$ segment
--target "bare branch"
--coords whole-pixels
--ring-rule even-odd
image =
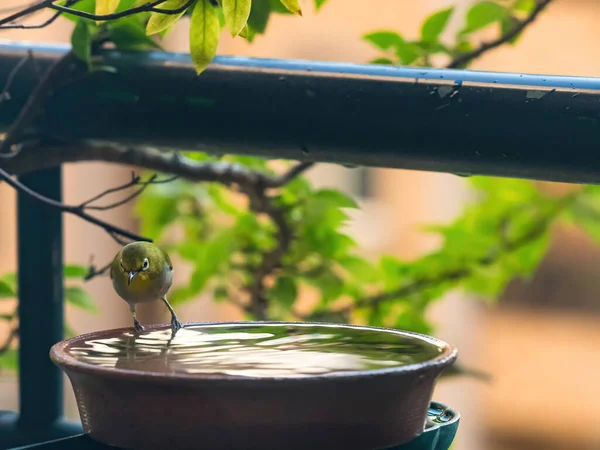
[[[80,17],[92,20],[100,21],[113,20],[129,16],[143,12],[153,12],[170,15],[178,14],[183,12],[193,4],[197,0],[189,0],[183,5],[177,8],[167,9],[157,8],[156,6],[166,1],[164,0],[155,0],[144,5],[137,7],[128,9],[120,12],[109,14],[100,15],[77,10],[64,6],[53,4],[48,5],[47,7],[60,12],[65,12]]]
[[[475,59],[481,56],[485,53],[502,45],[507,43],[517,36],[528,26],[533,23],[536,19],[553,0],[538,0],[537,4],[529,16],[525,19],[516,23],[507,33],[503,34],[496,40],[483,44],[475,50],[459,55],[448,64],[446,68],[457,68],[461,67]]]
[[[30,15],[34,13],[42,10],[48,7],[54,0],[42,0],[44,1],[34,3],[27,7],[18,11],[15,13],[3,19],[0,19],[0,29],[4,28],[5,24],[9,24],[9,27],[14,24],[14,22],[22,18]]]
[[[10,173],[17,175],[72,162],[97,161],[133,166],[165,174],[171,174],[195,182],[217,182],[225,185],[254,186],[260,186],[265,189],[272,189],[279,188],[304,171],[312,167],[312,163],[300,163],[282,175],[274,176],[252,170],[242,165],[223,162],[199,162],[181,155],[154,148],[144,147],[131,147],[108,143],[102,143],[87,141],[74,143],[52,142],[43,142],[28,147],[19,154],[9,160],[0,160],[0,167]]]
[[[0,26],[0,30],[13,29],[39,29],[44,28],[50,25],[59,18],[62,12],[55,12],[52,16],[45,21],[38,24],[30,25],[14,23]]]
[[[84,281],[88,281],[96,277],[106,275],[110,268],[112,261],[98,269],[96,267],[94,263],[94,258],[93,254],[90,258],[88,272],[83,278]]]
[[[314,164],[314,162],[302,162],[294,166],[287,172],[278,177],[272,179],[272,184],[268,187],[281,187],[285,185],[291,181],[302,173],[311,168]]]
[[[38,24],[32,25],[28,25],[17,23],[12,23],[4,25],[0,25],[0,30],[9,29],[39,29],[44,28],[52,24],[63,12],[57,11],[50,16],[47,20]],[[81,0],[68,0],[65,4],[66,7],[72,6]],[[30,15],[34,14],[39,11],[34,12],[22,17],[23,20]],[[38,5],[38,2],[34,2],[36,3],[30,4],[30,6]],[[19,8],[13,8],[14,10]]]
[[[35,3],[3,19],[0,19],[0,29],[13,29],[18,28],[22,29],[33,28],[42,28],[49,25],[53,22],[63,13],[68,13],[75,16],[98,21],[113,20],[145,12],[153,12],[171,15],[182,13],[186,10],[193,4],[195,0],[189,0],[183,5],[177,8],[170,9],[158,8],[157,6],[166,1],[164,0],[152,0],[141,6],[110,14],[100,15],[86,12],[71,8],[71,7],[80,0],[70,0],[64,6],[55,4],[53,0],[45,0]],[[24,25],[15,23],[16,21],[42,10],[45,9],[51,9],[57,12],[46,21],[37,25]]]
[[[125,204],[142,194],[147,187],[154,184],[162,184],[171,182],[179,178],[177,175],[164,179],[157,179],[158,175],[154,174],[147,181],[141,181],[140,177],[132,173],[132,180],[125,184],[107,190],[84,202],[79,206],[83,209],[103,211],[116,208]],[[110,194],[122,191],[133,186],[139,186],[139,188],[125,198],[114,203],[100,206],[92,205],[90,204]]]
[[[58,209],[63,212],[75,215],[87,221],[104,229],[110,234],[124,237],[132,240],[151,241],[151,239],[146,238],[106,222],[88,214],[85,210],[78,206],[74,206],[66,205],[60,202],[42,195],[36,192],[12,177],[12,176],[0,167],[0,179],[6,182],[15,189],[26,194],[32,198],[40,202]]]

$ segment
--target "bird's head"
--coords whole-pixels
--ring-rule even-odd
[[[134,242],[125,246],[122,251],[120,263],[121,269],[128,275],[128,284],[130,284],[135,277],[141,274],[146,276],[142,278],[153,278],[163,270],[165,263],[163,252],[153,244],[148,242]]]

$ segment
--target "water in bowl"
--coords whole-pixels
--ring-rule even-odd
[[[190,325],[182,329],[173,337],[170,329],[151,330],[138,335],[127,331],[102,339],[77,340],[67,347],[67,354],[83,362],[100,366],[138,371],[186,374],[195,374],[201,376],[260,377],[305,377],[391,368],[424,362],[435,358],[443,352],[443,347],[414,336],[387,331],[328,325],[302,324],[210,324],[206,325]]]

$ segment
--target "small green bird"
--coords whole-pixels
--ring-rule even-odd
[[[137,332],[143,332],[144,329],[136,317],[135,304],[150,302],[160,298],[164,302],[171,314],[171,329],[176,333],[182,326],[175,312],[167,300],[166,295],[172,285],[173,277],[173,268],[170,258],[166,252],[152,243],[139,241],[127,244],[117,253],[110,267],[110,275],[115,290],[129,305],[133,318],[134,327]]]

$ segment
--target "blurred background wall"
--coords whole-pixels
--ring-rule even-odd
[[[462,362],[491,373],[495,379],[489,385],[465,378],[441,382],[434,398],[459,410],[463,417],[454,450],[600,449],[600,433],[589,422],[600,413],[600,385],[596,379],[600,369],[599,287],[597,281],[600,252],[584,235],[572,230],[557,230],[551,252],[530,284],[514,283],[497,306],[489,306],[460,295],[451,295],[438,304],[432,314],[438,327],[436,334],[459,347]],[[419,223],[449,220],[459,212],[470,194],[462,179],[450,175],[382,169],[349,169],[323,164],[309,174],[315,184],[333,186],[357,195],[363,210],[355,216],[352,231],[367,253],[375,255],[385,251],[410,259],[436,247],[435,239],[419,232]],[[396,29],[406,36],[416,36],[422,20],[431,12],[453,4],[464,11],[470,0],[432,0],[410,1],[384,0],[330,0],[318,15],[312,13],[311,1],[305,0],[305,18],[278,17],[270,22],[267,37],[260,37],[250,45],[225,33],[218,53],[253,56],[355,62],[366,62],[376,54],[359,36],[375,29]],[[594,57],[600,37],[600,2],[593,0],[555,0],[541,18],[527,30],[517,47],[503,47],[484,56],[474,64],[473,69],[571,75],[600,76],[600,61]],[[65,202],[75,203],[128,179],[131,169],[98,163],[83,163],[64,167]],[[80,333],[131,324],[128,310],[114,294],[107,278],[91,281],[88,287],[100,306],[100,314],[93,316],[68,309],[68,319]],[[119,247],[103,232],[72,217],[65,217],[66,262],[86,263],[92,253],[99,264],[110,259]],[[14,270],[16,260],[15,195],[8,187],[0,185],[0,271]],[[232,308],[212,305],[209,298],[201,298],[177,310],[182,320],[229,320],[241,318]],[[68,42],[71,24],[61,20],[50,29],[2,32],[0,38],[52,42]],[[6,374],[0,381],[1,409],[18,408],[13,376]],[[135,229],[136,224],[129,205],[103,216],[119,225]],[[187,51],[187,30],[179,27],[167,37],[168,50]],[[142,322],[167,321],[161,306],[156,305],[140,312]],[[65,385],[68,416],[77,417],[69,384]],[[459,10],[451,27],[456,29],[464,15]],[[2,6],[18,5],[23,0],[3,0]]]

